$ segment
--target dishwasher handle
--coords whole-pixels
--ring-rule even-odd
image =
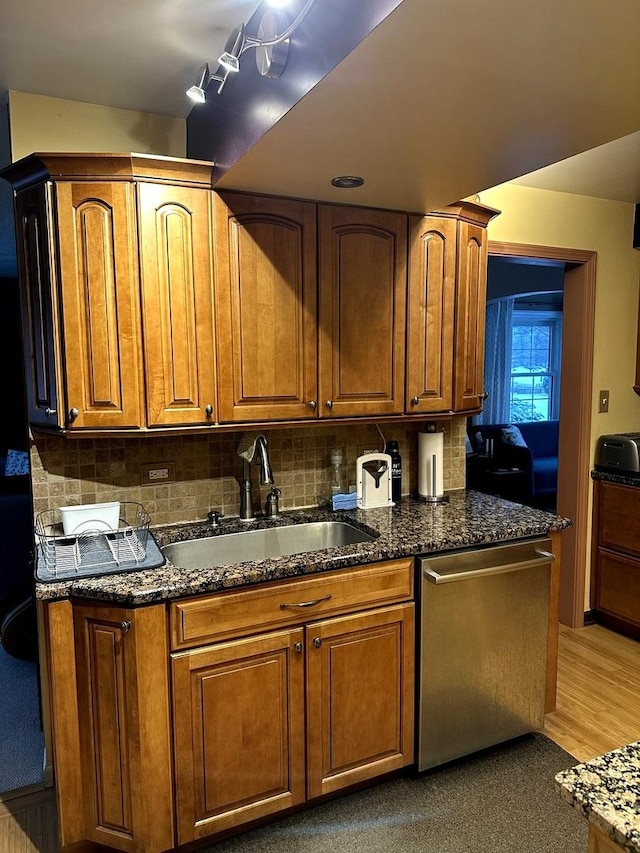
[[[434,584],[452,583],[470,579],[488,577],[545,565],[555,560],[555,555],[549,551],[537,550],[538,557],[500,565],[462,571],[454,573],[442,574],[430,568],[424,569],[424,576],[427,581]]]

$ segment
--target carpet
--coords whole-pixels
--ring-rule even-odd
[[[0,645],[0,793],[43,782],[44,742],[40,724],[37,663],[12,658]]]
[[[587,853],[588,822],[560,798],[554,787],[554,774],[579,762],[543,735],[535,733],[420,775],[405,776],[328,802],[206,848],[203,853],[363,853],[382,851],[389,853],[527,853]]]

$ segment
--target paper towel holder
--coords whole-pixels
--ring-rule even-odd
[[[417,499],[426,503],[443,504],[449,502],[449,496],[444,494],[442,472],[438,469],[442,462],[442,442],[443,434],[438,432],[436,422],[430,421],[425,424],[425,432],[420,434],[418,467],[419,466]],[[422,437],[425,437],[425,446],[429,435],[439,439],[435,447],[423,448],[422,443]],[[439,445],[440,463],[438,459],[438,443]],[[423,457],[424,450],[428,451]]]
[[[428,496],[419,494],[417,496],[418,500],[429,503],[449,503],[449,495],[443,494],[440,495],[434,494]],[[437,489],[436,482],[437,484],[437,454],[432,454],[432,466],[431,470],[432,480],[432,491],[435,493]]]

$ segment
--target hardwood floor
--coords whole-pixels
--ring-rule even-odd
[[[543,732],[581,762],[630,742],[640,740],[640,644],[597,625],[572,630],[560,625],[557,710],[547,716]],[[16,794],[0,795],[0,852],[5,853],[58,853],[55,801],[53,789]]]
[[[543,732],[580,761],[585,761],[628,743],[640,740],[640,643],[596,625],[578,629],[571,629],[560,625],[558,679],[558,694],[556,711],[547,715]]]
[[[59,851],[55,797],[53,789],[31,789],[13,793],[0,795],[0,852],[5,853],[55,853]]]

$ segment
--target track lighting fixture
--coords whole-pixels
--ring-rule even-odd
[[[291,24],[287,15],[283,9],[291,0],[268,0],[270,7],[262,15],[256,36],[247,35],[244,23],[235,28],[227,40],[224,51],[218,58],[218,68],[215,74],[211,74],[207,62],[200,70],[193,86],[188,89],[186,94],[197,103],[203,103],[206,99],[206,91],[212,81],[219,81],[218,94],[222,91],[229,75],[240,72],[240,60],[243,54],[250,49],[256,49],[256,64],[260,75],[275,78],[281,75],[286,65],[291,37],[310,11],[317,0],[307,0]]]

